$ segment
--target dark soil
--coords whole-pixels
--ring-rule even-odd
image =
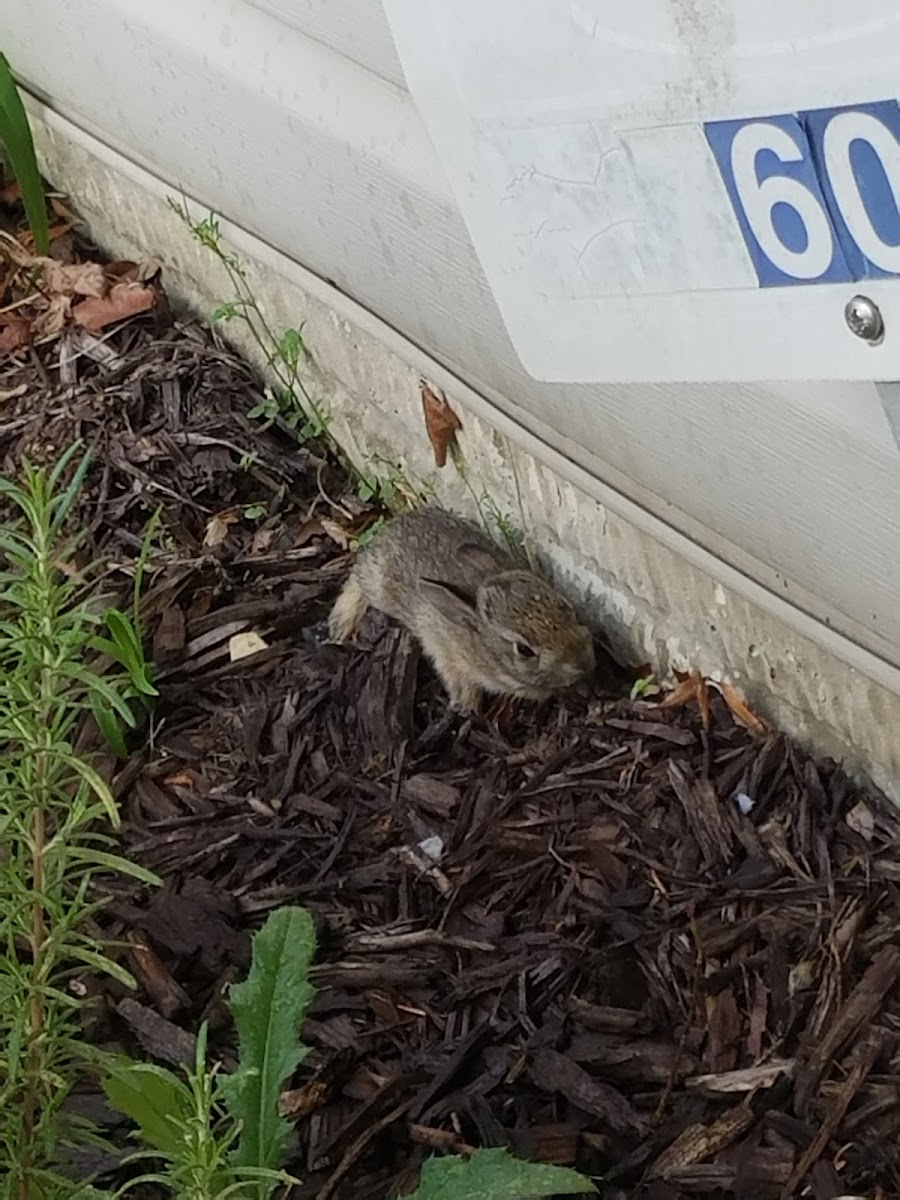
[[[89,1037],[170,1064],[190,1058],[200,1020],[210,1019],[213,1050],[228,1066],[234,1047],[222,991],[247,969],[250,933],[274,906],[304,904],[318,924],[317,994],[302,1036],[311,1048],[284,1100],[297,1129],[289,1167],[305,1180],[294,1197],[375,1200],[407,1190],[426,1154],[489,1145],[589,1172],[604,1198],[900,1196],[900,892],[898,816],[851,784],[832,763],[814,762],[782,736],[740,726],[716,689],[699,689],[704,706],[632,702],[607,664],[584,692],[540,706],[496,702],[470,722],[448,717],[443,692],[407,635],[374,616],[357,648],[325,645],[321,625],[350,558],[331,534],[356,533],[373,519],[337,466],[278,427],[264,430],[247,416],[261,389],[249,370],[197,325],[174,322],[160,299],[154,311],[98,336],[74,331],[0,359],[0,448],[5,473],[16,473],[23,454],[47,462],[80,435],[95,455],[80,511],[85,565],[104,557],[109,596],[127,605],[133,567],[152,511],[163,506],[142,606],[162,696],[128,763],[108,764],[124,818],[123,851],[165,877],[161,892],[109,879],[103,933],[131,944],[122,956],[141,983],[137,996],[96,978]],[[231,662],[230,638],[252,631],[266,648]],[[82,1110],[114,1124],[96,1095],[83,1094]]]

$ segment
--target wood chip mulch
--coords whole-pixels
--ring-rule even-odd
[[[178,323],[159,306],[99,336],[68,326],[59,338],[16,350],[0,361],[0,448],[5,473],[15,472],[23,454],[47,461],[80,435],[95,458],[79,514],[84,564],[102,559],[110,597],[125,604],[149,516],[161,504],[163,517],[151,549],[143,609],[162,699],[113,783],[124,814],[123,851],[165,877],[162,891],[109,879],[103,932],[128,944],[122,958],[141,983],[137,995],[93,978],[90,1037],[169,1064],[189,1060],[200,1020],[210,1020],[213,1051],[228,1064],[235,1048],[222,993],[248,966],[249,934],[276,905],[307,905],[319,929],[315,1000],[302,1034],[310,1050],[282,1100],[297,1129],[288,1168],[305,1180],[292,1196],[322,1200],[377,1200],[409,1189],[426,1154],[491,1145],[591,1173],[604,1199],[900,1197],[900,827],[896,813],[778,735],[742,728],[714,687],[706,691],[708,730],[695,703],[664,710],[603,672],[591,690],[537,707],[496,702],[471,722],[450,718],[439,686],[407,635],[374,616],[357,648],[326,645],[322,624],[349,560],[334,528],[353,536],[373,517],[326,455],[246,416],[261,396],[251,372],[198,325]],[[254,655],[232,661],[233,637],[253,632],[265,642]],[[79,1100],[97,1121],[115,1120],[88,1091]]]

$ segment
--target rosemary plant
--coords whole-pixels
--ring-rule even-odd
[[[61,1149],[82,1136],[67,1122],[63,1103],[85,1068],[75,976],[87,968],[133,982],[85,929],[98,906],[90,885],[95,872],[121,871],[154,883],[154,876],[116,856],[112,838],[102,830],[120,821],[112,793],[92,765],[74,754],[73,743],[78,725],[98,699],[128,721],[131,715],[119,692],[119,680],[99,677],[84,664],[100,618],[78,596],[78,574],[72,562],[77,543],[68,537],[67,523],[89,464],[86,454],[76,466],[77,444],[49,471],[23,463],[21,483],[0,478],[0,505],[20,515],[0,533],[0,1197],[4,1200],[39,1200],[88,1193],[53,1170]]]

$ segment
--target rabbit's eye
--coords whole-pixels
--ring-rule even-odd
[[[517,654],[521,659],[526,660],[533,659],[536,655],[535,651],[527,644],[523,642],[515,642],[515,650]]]

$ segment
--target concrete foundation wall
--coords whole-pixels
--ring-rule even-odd
[[[376,318],[283,255],[223,222],[222,232],[242,258],[252,288],[274,329],[305,324],[304,335],[314,359],[309,384],[332,417],[332,431],[346,452],[369,473],[399,472],[433,489],[441,504],[472,512],[477,497],[523,530],[530,553],[584,608],[587,618],[633,661],[651,660],[659,676],[688,667],[735,683],[759,712],[816,750],[835,756],[900,802],[900,672],[784,602],[594,478],[513,421]],[[232,295],[221,265],[199,244],[167,202],[170,189],[56,115],[32,103],[36,141],[47,176],[73,199],[99,245],[117,257],[161,259],[169,296],[204,316]],[[443,389],[461,419],[465,480],[450,464],[437,472],[424,428],[419,388],[422,374]],[[233,325],[236,343],[251,361],[260,362],[260,350]]]

